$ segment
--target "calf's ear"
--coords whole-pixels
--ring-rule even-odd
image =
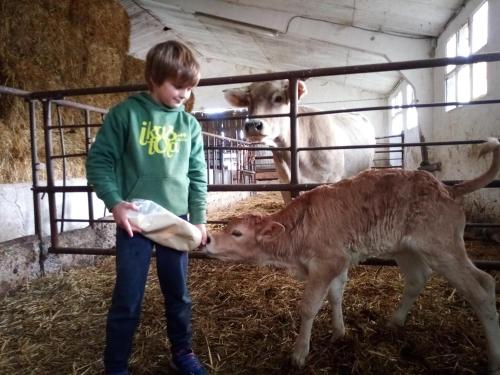
[[[260,240],[269,240],[273,239],[282,233],[285,232],[285,227],[280,223],[273,221],[269,221],[257,234],[257,239]]]
[[[237,88],[224,90],[224,96],[228,103],[236,107],[248,107],[249,103],[249,92],[248,87],[245,87],[241,88]]]

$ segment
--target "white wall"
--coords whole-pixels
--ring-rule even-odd
[[[0,184],[0,205],[2,212],[0,216],[0,243],[25,236],[35,234],[34,223],[33,196],[30,184]],[[88,219],[87,193],[66,193],[65,219]],[[207,199],[207,209],[209,213],[214,212],[232,203],[249,197],[253,193],[247,192],[209,192]],[[50,234],[48,199],[46,194],[41,201],[41,218],[43,235],[46,236]],[[93,193],[94,219],[104,217],[104,203]],[[87,227],[89,223],[72,223],[66,222],[64,226],[64,231]],[[57,215],[61,218],[62,202],[62,193],[56,193]],[[86,179],[73,179],[68,181],[67,186],[86,185]]]
[[[0,206],[2,210],[0,217],[0,243],[12,239],[34,234],[34,220],[33,197],[30,184],[0,184]],[[88,219],[88,206],[86,193],[66,193],[65,218],[78,219]],[[41,219],[43,235],[49,235],[50,233],[48,198],[46,194],[41,200]],[[103,217],[104,205],[94,194],[94,218]],[[82,228],[89,225],[86,223],[64,223],[64,230]],[[57,192],[56,196],[57,212],[58,217],[61,217],[62,203],[62,194]],[[68,181],[68,186],[77,185],[86,185],[86,179],[73,179]]]
[[[422,123],[422,130],[429,135],[427,141],[466,140],[483,139],[489,136],[500,137],[500,104],[492,105],[464,106],[445,112],[445,108],[437,108],[433,110],[432,123]],[[491,159],[477,161],[475,156],[478,146],[445,146],[429,148],[429,155],[431,162],[442,162],[442,170],[436,173],[437,177],[444,180],[465,179],[473,178],[486,169]],[[468,195],[464,201],[469,221],[479,221],[500,222],[500,193],[499,189],[482,189],[481,191]],[[479,0],[470,0],[462,11],[447,27],[437,41],[436,57],[446,57],[446,42],[467,20],[483,2]],[[500,24],[497,19],[500,12],[500,1],[489,0],[489,39],[487,45],[476,53],[483,53],[500,51]],[[488,63],[488,92],[486,96],[477,99],[500,99],[500,62]],[[434,101],[439,102],[445,101],[445,85],[444,81],[445,67],[434,69]]]

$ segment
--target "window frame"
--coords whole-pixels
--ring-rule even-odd
[[[486,67],[485,83],[481,82],[486,89],[478,95],[474,97],[474,89],[475,85],[474,74],[474,64],[467,64],[465,65],[448,65],[445,67],[444,82],[444,94],[446,102],[457,102],[466,103],[479,98],[486,96],[488,92],[487,77],[487,69]],[[477,52],[488,45],[489,33],[489,28],[487,32],[485,43],[473,52],[474,30],[474,25],[473,21],[474,17],[482,8],[486,3],[487,9],[486,17],[489,17],[489,6],[488,1],[484,1],[467,17],[467,21],[460,26],[446,41],[445,50],[446,57],[467,56]],[[459,97],[460,93],[463,88],[459,78],[464,71],[468,69],[467,90],[466,97]],[[465,55],[463,47],[463,34],[464,28],[467,28],[467,50]],[[462,107],[462,105],[447,105],[444,110],[448,112],[456,108]],[[454,82],[453,92],[453,97],[449,97],[449,83]],[[449,43],[454,39],[454,52],[450,53]]]

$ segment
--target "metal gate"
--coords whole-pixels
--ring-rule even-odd
[[[92,197],[92,189],[88,186],[76,186],[56,185],[55,178],[54,163],[58,160],[64,163],[71,158],[82,158],[86,156],[95,130],[100,126],[102,121],[90,120],[106,113],[102,109],[61,100],[66,97],[112,93],[132,92],[146,89],[146,85],[130,85],[128,86],[74,89],[39,92],[22,94],[29,103],[30,125],[32,132],[33,182],[35,221],[40,220],[38,200],[40,194],[47,194],[49,199],[51,238],[50,253],[113,254],[112,249],[74,248],[60,246],[58,238],[58,225],[70,221],[86,221],[91,225],[105,220],[95,218]],[[297,114],[297,80],[312,77],[366,73],[411,69],[431,68],[449,65],[457,65],[500,60],[500,52],[463,57],[446,58],[318,69],[206,79],[200,81],[199,86],[211,86],[216,85],[287,79],[290,84],[290,113],[279,115],[261,115],[252,118],[288,116],[290,120],[291,147],[272,148],[262,147],[256,148],[237,139],[232,143],[224,139],[207,143],[205,147],[209,161],[209,167],[224,169],[226,164],[239,163],[246,167],[250,176],[252,172],[251,161],[253,152],[277,150],[291,152],[291,180],[289,184],[275,183],[254,184],[251,179],[236,179],[237,184],[227,184],[224,176],[207,186],[209,191],[286,191],[297,192],[314,188],[320,184],[299,184],[297,179],[298,171],[298,153],[317,150],[373,148],[377,151],[386,150],[389,144],[361,145],[326,147],[297,147],[297,119],[302,116],[348,112],[357,112],[393,109],[392,106],[367,107],[305,113]],[[88,219],[75,219],[58,217],[56,211],[56,193],[86,192],[88,197]],[[42,104],[44,134],[46,186],[39,186],[38,175],[41,165],[36,156],[37,138],[35,122],[36,101]],[[84,146],[81,152],[67,153],[60,142],[60,152],[54,151],[54,140],[66,130],[76,131],[82,129]],[[84,120],[78,124],[53,123],[51,114],[60,107],[69,107],[82,112]],[[428,147],[452,145],[479,144],[484,140],[434,142],[390,143],[390,147]],[[479,100],[466,103],[426,103],[398,106],[398,108],[427,108],[454,105],[468,106],[473,105],[498,104],[500,100]],[[500,269],[500,262],[486,261],[476,261],[478,267]],[[218,120],[244,121],[247,116],[243,114],[233,114],[229,116],[222,116]],[[393,265],[391,261],[372,259],[367,264]],[[235,161],[232,155],[248,151],[247,161],[237,156]],[[500,188],[500,181],[496,180],[487,187],[491,188]],[[468,224],[476,226],[500,226],[499,224]],[[443,181],[449,185],[460,181]],[[230,155],[227,163],[225,155]],[[40,231],[39,222],[36,229]],[[207,119],[200,118],[202,123]]]

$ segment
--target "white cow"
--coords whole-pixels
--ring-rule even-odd
[[[342,114],[305,116],[297,118],[297,147],[334,146],[368,144],[375,144],[374,128],[367,118],[359,114],[340,113]],[[298,152],[299,160],[298,183],[318,183],[335,182],[345,177],[349,177],[372,166],[374,149],[347,149],[341,150],[307,151]],[[273,81],[253,83],[247,87],[225,90],[225,98],[230,104],[237,107],[247,107],[249,112],[250,116],[258,115],[288,113],[290,109],[288,81]],[[290,147],[290,124],[289,117],[275,117],[251,120],[246,122],[245,127],[247,140],[277,147]],[[273,151],[273,157],[279,178],[282,183],[290,183],[290,152],[284,151]],[[298,98],[300,99],[307,93],[305,82],[299,81],[298,86]],[[318,110],[311,107],[299,106],[298,113],[314,112]],[[286,204],[291,200],[289,194],[283,194]]]
[[[500,375],[500,332],[496,307],[495,280],[492,276],[476,268],[467,255],[463,239],[465,215],[459,202],[460,197],[483,187],[493,180],[500,170],[500,142],[492,137],[482,148],[482,154],[493,152],[493,160],[489,170],[476,178],[451,187],[445,186],[427,171],[379,170],[365,171],[354,177],[314,189],[302,195],[278,213],[265,216],[247,214],[230,222],[224,231],[210,234],[207,240],[206,254],[220,259],[286,267],[306,282],[300,308],[301,324],[292,357],[295,364],[302,366],[308,354],[313,321],[326,296],[331,304],[333,316],[333,340],[345,334],[342,310],[342,297],[349,267],[368,257],[391,258],[397,262],[404,277],[405,285],[400,303],[391,320],[394,325],[403,325],[411,307],[433,271],[442,275],[470,302],[485,331],[491,372]]]

